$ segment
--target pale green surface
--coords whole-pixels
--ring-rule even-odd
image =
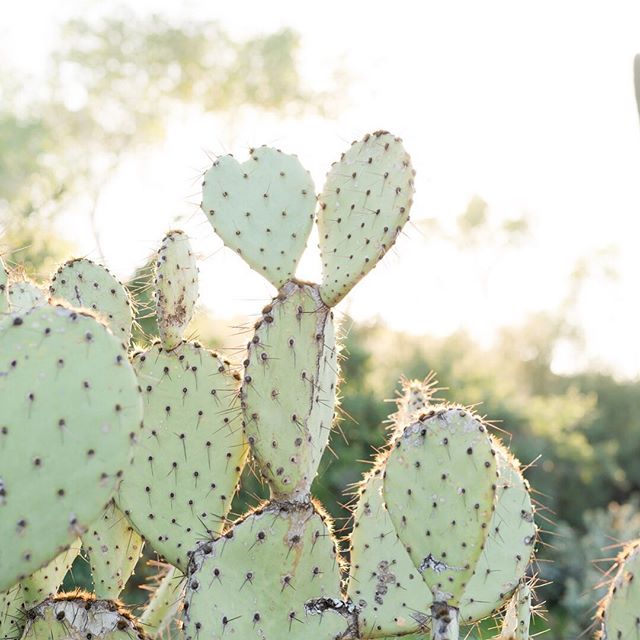
[[[422,576],[432,593],[435,600],[457,606],[482,551],[494,505],[497,474],[495,457],[486,427],[462,407],[441,410],[407,428],[388,455],[383,490],[384,499],[398,536],[418,569],[422,568]]]
[[[282,289],[281,295],[265,308],[258,327],[250,344],[242,389],[245,431],[262,474],[276,494],[287,495],[308,493],[330,434],[334,410],[338,366],[332,313],[321,301],[315,286],[290,282]]]
[[[0,589],[4,590],[40,568],[68,546],[95,520],[116,489],[121,475],[129,466],[134,443],[141,427],[142,405],[136,378],[123,346],[104,326],[92,318],[61,307],[44,306],[20,316],[9,317],[0,330],[0,432],[0,479],[3,491],[0,501],[0,552]]]
[[[604,631],[606,640],[634,640],[640,636],[640,540],[636,540],[621,554],[620,567],[610,586],[608,594],[603,605]]]
[[[159,636],[169,627],[181,608],[184,592],[185,580],[181,573],[174,567],[170,567],[153,591],[150,599],[140,616],[140,622],[148,635]]]
[[[51,297],[66,300],[72,307],[89,309],[105,322],[119,340],[128,346],[131,336],[133,317],[133,311],[128,293],[121,283],[104,267],[85,258],[71,260],[61,266],[53,277],[50,286]]]
[[[400,140],[386,132],[376,132],[351,145],[339,162],[332,164],[321,195],[318,222],[320,246],[323,269],[321,293],[326,305],[335,306],[363,276],[370,271],[393,245],[400,231],[408,219],[414,191],[411,161]]]
[[[431,409],[432,397],[435,391],[435,382],[433,374],[429,374],[424,380],[408,379],[401,377],[401,393],[399,397],[396,401],[397,411],[389,417],[393,419],[393,436],[400,435],[406,426],[417,420],[420,414]]]
[[[137,562],[142,552],[143,541],[139,534],[134,530],[123,513],[111,501],[106,507],[97,520],[92,523],[89,529],[82,537],[82,545],[89,558],[95,593],[98,598],[111,599],[117,599],[124,588],[127,581],[134,571]]]
[[[312,226],[316,203],[315,188],[310,175],[295,156],[285,154],[276,149],[263,146],[252,150],[248,161],[240,164],[231,155],[218,158],[204,176],[202,208],[214,229],[228,247],[240,254],[251,267],[279,288],[294,275]]]
[[[537,530],[534,520],[534,512],[527,484],[519,470],[519,464],[503,446],[494,440],[493,444],[496,454],[499,476],[496,494],[496,509],[492,516],[485,545],[475,567],[475,571],[466,588],[461,601],[461,622],[467,623],[484,618],[500,607],[509,597],[523,576],[534,552]]]
[[[529,635],[532,607],[532,596],[530,586],[525,582],[521,582],[518,586],[507,606],[502,626],[500,635],[497,640],[529,640]],[[631,640],[632,635],[624,636],[620,636],[612,635],[611,638],[618,638],[621,640]]]
[[[340,598],[340,575],[334,540],[325,522],[310,506],[285,511],[273,506],[250,515],[232,529],[233,535],[199,547],[195,555],[187,582],[186,602],[188,606],[184,614],[186,640],[201,638],[216,640],[226,638],[250,639],[330,640],[346,628],[345,619],[329,611],[322,616],[305,614],[304,604],[310,599],[324,597]]]
[[[33,616],[27,623],[23,637],[24,640],[132,640],[139,637],[141,629],[125,611],[119,611],[115,603],[105,600],[93,600],[89,598],[71,598],[47,600],[33,610]]]
[[[12,640],[21,636],[26,619],[24,612],[48,597],[54,595],[57,591],[79,552],[81,547],[80,539],[72,543],[69,549],[56,556],[53,561],[21,582],[0,594],[0,640]]]
[[[242,431],[240,405],[237,397],[239,382],[232,374],[228,365],[215,354],[193,343],[185,343],[168,353],[157,343],[146,352],[134,355],[133,361],[143,393],[145,434],[140,443],[134,465],[126,475],[115,501],[151,546],[172,564],[185,570],[188,561],[187,552],[222,529],[248,450]]]
[[[62,583],[66,574],[70,570],[73,563],[80,552],[81,547],[81,543],[78,539],[73,541],[69,549],[64,551],[54,558],[54,560],[25,579],[20,584],[20,586],[25,607],[30,608],[46,598],[55,594]]]
[[[24,313],[37,306],[40,306],[47,303],[48,296],[43,289],[34,282],[26,279],[10,282],[7,288],[10,310],[15,313]]]
[[[0,592],[0,640],[17,640],[22,635],[23,619],[21,613],[24,608],[24,598],[20,584],[16,584],[5,591]]]
[[[158,252],[156,263],[155,282],[156,317],[161,339],[164,347],[169,350],[174,348],[183,340],[183,334],[193,315],[198,295],[198,267],[187,236],[181,231],[171,231],[166,235]]]
[[[354,514],[354,527],[350,541],[350,569],[347,593],[354,603],[360,607],[359,622],[361,634],[371,639],[418,630],[428,625],[432,600],[432,595],[397,536],[392,522],[384,506],[382,495],[382,466],[376,465],[365,477],[361,486],[359,499]]]

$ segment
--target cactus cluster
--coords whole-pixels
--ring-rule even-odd
[[[236,365],[184,336],[198,299],[197,264],[185,233],[169,231],[158,250],[154,285],[159,338],[143,350],[131,344],[134,309],[126,290],[106,269],[85,259],[70,260],[56,272],[47,291],[0,268],[0,537],[0,638],[109,638],[157,635],[173,625],[188,640],[227,638],[357,639],[398,637],[417,632],[441,640],[458,638],[460,629],[506,609],[502,638],[528,638],[530,602],[530,564],[538,536],[529,488],[518,463],[481,418],[462,406],[433,400],[433,380],[405,381],[387,444],[359,486],[353,508],[353,529],[346,548],[336,536],[332,522],[310,491],[333,426],[339,379],[339,343],[334,308],[392,247],[410,214],[415,174],[401,140],[381,130],[356,141],[331,168],[319,198],[311,178],[297,158],[264,146],[253,150],[242,165],[230,156],[217,159],[204,176],[202,209],[219,237],[278,290],[256,322],[242,362]],[[166,571],[137,621],[117,601],[140,557],[145,544],[165,560]],[[234,521],[230,517],[231,502],[248,459],[270,490],[270,499]],[[58,593],[62,578],[80,545],[92,568],[95,594]],[[316,220],[323,268],[320,284],[299,281],[294,274]]]

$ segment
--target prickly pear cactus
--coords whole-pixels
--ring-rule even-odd
[[[52,298],[66,300],[72,307],[89,309],[107,324],[113,332],[126,346],[131,338],[131,329],[133,321],[133,311],[128,294],[121,283],[104,267],[86,259],[82,258],[68,261],[54,275],[50,284],[50,294]]]
[[[43,305],[47,303],[47,296],[41,287],[34,282],[26,278],[8,282],[7,293],[9,301],[10,310],[15,313],[24,313],[35,307]]]
[[[236,251],[256,271],[264,276],[278,289],[293,277],[312,227],[316,201],[313,181],[296,157],[268,147],[251,149],[249,161],[239,164],[231,155],[218,158],[204,176],[203,187],[202,208],[214,229],[228,247]]]
[[[183,341],[183,334],[193,315],[198,295],[198,267],[187,236],[181,230],[169,231],[163,240],[157,255],[155,277],[156,317],[162,343],[165,349],[170,351]]]
[[[505,614],[500,635],[497,640],[529,640],[529,633],[532,609],[532,595],[530,586],[523,580],[519,585],[508,605]]]
[[[70,545],[97,517],[114,492],[131,459],[132,449],[141,427],[142,405],[137,381],[121,343],[100,323],[91,317],[62,307],[38,307],[29,313],[13,316],[0,327],[0,425],[0,539],[13,541],[10,546],[0,545],[0,589],[4,590],[34,572]],[[74,468],[73,477],[67,473]]]
[[[343,617],[331,611],[315,615],[310,607],[304,608],[308,601],[319,598],[340,598],[340,564],[328,519],[311,504],[280,503],[269,505],[252,513],[215,541],[201,544],[192,557],[188,573],[184,616],[186,640],[205,637],[215,640],[229,637],[250,638],[333,639],[348,627]]]
[[[245,432],[263,477],[267,479],[274,494],[286,496],[308,494],[330,434],[333,419],[338,371],[337,352],[332,311],[322,303],[316,286],[291,281],[286,284],[275,299],[264,310],[249,346],[242,388],[242,400]]]
[[[354,527],[350,541],[351,566],[347,594],[360,608],[359,620],[362,637],[377,637],[423,631],[429,626],[433,596],[429,588],[418,579],[420,574],[413,560],[399,541],[382,496],[384,461],[383,455],[362,482],[354,515]],[[460,601],[459,623],[472,624],[496,612],[512,594],[524,575],[533,553],[537,530],[533,518],[533,510],[527,484],[519,470],[519,464],[499,442],[492,438],[492,446],[496,453],[499,477],[495,494],[496,501],[481,552],[475,563],[470,563],[473,574],[464,588]],[[394,415],[393,437],[402,437],[402,422],[428,406],[433,381],[423,382],[402,380],[403,394],[398,403],[399,410]],[[443,410],[433,406],[431,416]]]
[[[503,628],[504,640],[528,637],[524,576],[537,537],[531,500],[518,464],[468,409],[434,402],[435,380],[405,381],[397,412],[392,416],[391,441],[360,486],[350,541],[350,570],[343,567],[331,522],[311,496],[311,485],[328,442],[337,404],[338,348],[332,309],[391,247],[407,219],[413,196],[413,168],[400,139],[380,130],[355,143],[329,171],[317,214],[323,272],[321,285],[297,281],[294,275],[311,229],[317,203],[311,178],[296,158],[266,147],[253,150],[243,165],[229,156],[218,159],[204,177],[202,209],[221,238],[279,290],[263,310],[239,367],[183,337],[198,297],[196,261],[184,232],[170,231],[164,239],[156,260],[155,299],[160,339],[128,355],[133,312],[127,292],[107,270],[87,260],[72,260],[59,269],[50,285],[51,302],[30,287],[9,291],[14,313],[10,314],[6,271],[0,267],[0,537],[10,543],[0,546],[0,640],[14,640],[24,628],[25,640],[115,640],[159,636],[171,626],[190,640],[225,638],[348,640],[430,634],[434,640],[457,640],[460,626],[497,612],[513,594]],[[138,623],[115,602],[139,558],[143,539],[169,563]],[[54,594],[68,565],[52,559],[79,537],[90,560],[96,595]],[[249,450],[259,474],[270,486],[270,501],[230,523],[231,506]],[[618,605],[613,594],[603,620],[609,626]],[[54,305],[56,297],[88,312]]]
[[[126,610],[118,604],[108,600],[96,600],[93,596],[78,594],[70,594],[63,597],[48,599],[30,611],[23,637],[26,640],[131,640],[145,640],[147,636],[144,630]]]
[[[598,615],[601,625],[601,640],[630,640],[640,635],[640,540],[635,540],[627,545],[618,558],[618,570],[610,585],[608,593],[600,604]]]
[[[370,271],[393,245],[402,228],[408,219],[414,192],[414,173],[409,156],[405,150],[400,139],[384,131],[377,131],[352,144],[351,148],[332,166],[319,199],[320,207],[318,223],[323,272],[321,295],[326,304],[334,306]]]
[[[132,528],[126,517],[115,505],[112,500],[107,506],[97,520],[92,523],[89,529],[82,537],[82,544],[89,558],[96,597],[103,599],[117,599],[134,570],[142,551],[143,541],[139,534]]]

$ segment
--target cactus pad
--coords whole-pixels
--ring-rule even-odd
[[[397,534],[434,597],[434,602],[457,607],[483,548],[493,510],[497,479],[495,454],[487,429],[478,419],[462,408],[453,407],[422,415],[420,420],[405,429],[386,459],[383,493],[386,505]]]
[[[115,505],[112,500],[107,506],[97,520],[91,524],[90,528],[82,537],[82,544],[89,557],[95,593],[98,598],[113,599],[118,598],[128,579],[132,574],[142,551],[143,542],[139,534],[133,530],[126,517]]]
[[[192,557],[189,568],[184,613],[186,640],[194,640],[200,637],[215,640],[231,637],[245,640],[269,638],[314,639],[330,640],[346,629],[346,623],[342,617],[332,612],[319,616],[306,612],[305,605],[309,600],[324,597],[340,597],[340,572],[335,543],[325,519],[310,505],[270,505],[249,515],[218,540],[200,545]]]
[[[401,378],[401,393],[396,401],[397,411],[390,416],[393,427],[393,436],[401,435],[404,428],[417,420],[420,414],[429,410],[433,401],[433,395],[437,390],[436,386],[437,382],[433,373],[431,373],[423,380]]]
[[[393,245],[402,228],[408,219],[414,191],[413,184],[414,173],[409,156],[404,149],[401,140],[386,132],[379,131],[353,143],[338,162],[334,163],[329,173],[321,195],[318,223],[323,269],[321,295],[326,304],[334,306],[370,271]]]
[[[172,623],[181,608],[184,594],[185,579],[174,566],[170,566],[153,590],[151,597],[140,617],[140,622],[144,627],[147,634],[153,637],[160,636]]]
[[[637,638],[640,633],[640,538],[631,543],[623,550],[618,559],[619,568],[600,607],[598,615],[602,622],[602,640],[629,640]]]
[[[277,288],[293,277],[312,226],[316,200],[313,181],[296,157],[268,147],[251,149],[249,160],[240,165],[231,155],[218,158],[204,176],[202,208],[214,229],[228,247],[239,253],[253,269],[264,276]]]
[[[89,309],[105,322],[113,332],[124,344],[128,345],[131,338],[133,318],[133,310],[129,296],[125,288],[106,268],[85,258],[71,260],[60,267],[52,279],[50,286],[51,297],[65,300],[74,307]]]
[[[432,595],[397,536],[394,527],[384,505],[382,495],[382,468],[378,465],[371,470],[362,483],[358,502],[354,514],[354,526],[350,541],[350,558],[351,562],[347,595],[359,609],[359,627],[361,637],[376,638],[428,630]]]
[[[91,596],[79,594],[70,594],[47,600],[30,611],[23,638],[28,640],[146,640],[146,635],[143,629],[127,611],[115,602],[107,600],[96,600]]]
[[[494,440],[493,444],[495,452],[499,476],[496,493],[496,507],[489,525],[484,548],[475,567],[475,571],[466,588],[460,604],[462,622],[467,623],[479,620],[489,615],[502,605],[518,585],[525,572],[533,553],[537,534],[537,530],[534,520],[534,512],[528,486],[519,469],[519,464],[501,444]]]
[[[500,635],[496,640],[529,640],[529,632],[532,609],[532,596],[530,586],[525,582],[521,582],[515,592],[506,609]],[[609,636],[612,638],[630,639],[634,636],[630,635]]]
[[[269,482],[274,493],[282,495],[307,494],[329,438],[334,411],[338,365],[332,312],[321,302],[317,287],[292,281],[285,285],[278,296],[264,309],[253,338],[249,345],[242,390],[245,432],[262,474]]]
[[[91,317],[62,307],[44,306],[22,315],[9,316],[0,330],[0,424],[0,539],[13,541],[10,546],[0,545],[0,589],[5,589],[28,576],[66,548],[95,520],[114,492],[124,469],[130,464],[131,448],[141,424],[142,405],[136,378],[122,345],[104,326]]]
[[[207,539],[222,530],[247,454],[247,448],[242,431],[238,395],[238,380],[230,370],[230,366],[215,354],[194,343],[184,343],[167,353],[159,342],[147,351],[135,354],[132,360],[143,392],[145,435],[140,444],[134,465],[128,472],[116,499],[119,506],[152,547],[172,564],[185,571],[189,552],[199,541]]]
[[[198,267],[187,236],[181,231],[171,231],[165,236],[157,256],[155,278],[156,316],[161,339],[165,349],[170,350],[182,342],[184,331],[192,318],[198,296]]]
[[[47,295],[37,284],[29,279],[14,281],[9,283],[7,290],[11,312],[18,313],[23,313],[37,306],[43,305],[47,303]]]
[[[20,637],[24,628],[26,610],[31,608],[46,598],[55,595],[63,580],[80,551],[81,545],[80,540],[75,540],[69,549],[61,553],[50,563],[30,576],[0,595],[0,640],[14,640]]]

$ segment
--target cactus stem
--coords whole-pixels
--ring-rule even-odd
[[[432,634],[431,636],[432,640],[458,640],[459,636],[459,609],[450,606],[445,602],[436,602],[431,606],[432,618]]]

